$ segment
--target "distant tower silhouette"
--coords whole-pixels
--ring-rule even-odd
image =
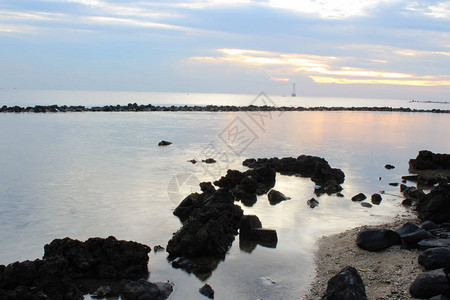
[[[292,97],[296,97],[295,87],[295,83],[293,83],[293,88]]]

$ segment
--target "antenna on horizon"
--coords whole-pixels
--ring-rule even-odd
[[[295,83],[293,83],[293,88],[292,97],[296,97],[295,87]]]

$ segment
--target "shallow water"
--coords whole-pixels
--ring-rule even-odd
[[[448,133],[450,116],[442,114],[430,114],[366,112],[291,112],[261,116],[242,113],[82,113],[48,114],[0,114],[0,238],[3,242],[0,251],[0,264],[41,257],[44,245],[56,238],[70,237],[84,240],[90,237],[115,235],[118,239],[133,240],[152,246],[160,244],[165,246],[173,233],[180,228],[180,222],[171,213],[181,198],[197,189],[196,182],[218,179],[230,168],[245,170],[240,162],[249,157],[297,156],[307,154],[325,157],[332,167],[339,167],[345,172],[344,199],[326,195],[318,197],[313,194],[314,183],[310,179],[278,175],[275,188],[293,199],[271,206],[264,195],[253,207],[243,207],[245,213],[258,215],[264,226],[277,230],[279,241],[276,249],[258,246],[250,253],[240,249],[238,236],[227,257],[206,281],[215,289],[216,299],[295,299],[305,293],[314,274],[313,255],[316,239],[322,235],[335,233],[360,225],[384,222],[404,212],[397,187],[388,186],[388,182],[400,182],[400,176],[408,173],[408,160],[416,156],[419,150],[426,149],[436,152],[450,152]],[[176,284],[172,299],[199,299],[198,289],[205,283],[193,275],[172,268],[166,261],[166,253],[151,251],[149,264],[151,281],[170,280]],[[360,192],[370,195],[379,191],[385,191],[381,205],[369,209],[351,201],[351,197]],[[213,165],[199,163],[194,165],[187,161],[194,158],[200,160],[214,156],[219,162]],[[305,204],[312,196],[319,200],[320,205],[312,210]],[[233,139],[232,133],[235,128],[246,130],[243,139]],[[171,140],[173,145],[166,147],[157,147],[161,139]],[[395,165],[396,169],[386,170],[383,166],[388,163]]]

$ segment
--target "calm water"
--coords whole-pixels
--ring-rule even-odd
[[[314,184],[310,179],[277,175],[276,189],[293,198],[272,207],[264,195],[253,207],[243,207],[245,213],[258,215],[265,227],[277,229],[279,241],[276,249],[258,246],[250,253],[240,249],[238,236],[226,258],[206,281],[215,289],[216,299],[298,299],[306,292],[314,274],[313,254],[316,239],[322,235],[336,233],[359,225],[381,223],[406,212],[401,206],[398,188],[389,186],[388,182],[399,182],[401,175],[407,174],[408,160],[416,156],[419,150],[428,149],[437,152],[449,152],[450,116],[442,114],[347,112],[292,112],[267,116],[262,123],[244,113],[157,113],[0,114],[0,241],[0,264],[42,257],[44,245],[56,238],[70,237],[84,240],[93,236],[105,237],[113,235],[120,239],[133,240],[150,245],[166,245],[172,234],[180,228],[180,222],[171,213],[181,198],[195,190],[196,181],[210,181],[224,175],[228,168],[246,169],[240,165],[243,159],[251,157],[295,156],[309,154],[326,158],[331,165],[342,169],[346,175],[343,199],[325,195],[318,198],[320,205],[312,210],[305,202],[312,197]],[[155,254],[152,250],[149,263],[151,281],[170,280],[177,284],[171,299],[200,299],[198,289],[205,283],[193,275],[170,268],[164,252]],[[382,190],[386,191],[381,205],[369,209],[349,200],[355,193],[363,192],[368,195]],[[230,130],[236,124],[245,127],[251,135],[248,144],[238,144],[228,139]],[[191,158],[220,157],[219,163],[205,170],[206,165],[188,163]],[[166,147],[157,147],[161,139],[171,140],[173,145]],[[383,169],[386,162],[395,165],[393,170]]]
[[[61,105],[83,105],[88,107],[110,105],[134,103],[142,104],[165,105],[248,105],[252,104],[257,105],[290,106],[316,107],[323,106],[329,107],[332,106],[355,107],[367,106],[370,107],[408,107],[418,109],[450,109],[450,102],[442,103],[433,103],[411,102],[409,100],[422,100],[420,99],[399,100],[397,99],[373,99],[324,97],[308,97],[302,96],[292,97],[284,95],[269,95],[268,99],[263,100],[256,95],[240,94],[187,93],[135,92],[101,91],[75,91],[53,90],[22,90],[0,89],[0,105],[12,106],[17,105],[21,106],[48,105],[56,104]]]

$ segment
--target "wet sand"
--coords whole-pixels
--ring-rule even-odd
[[[309,293],[301,299],[321,299],[325,294],[328,280],[336,274],[346,266],[352,266],[357,269],[365,285],[368,299],[413,299],[409,293],[409,287],[416,277],[424,271],[418,263],[418,258],[420,251],[416,249],[410,250],[401,249],[401,246],[394,246],[388,249],[378,252],[370,252],[359,248],[356,244],[356,237],[358,232],[364,228],[386,228],[395,230],[404,224],[409,221],[419,224],[419,220],[415,216],[408,214],[409,215],[398,216],[392,223],[373,226],[364,226],[352,229],[339,234],[321,237],[318,241],[318,248],[315,259],[316,265],[316,275],[315,280],[312,284]]]

